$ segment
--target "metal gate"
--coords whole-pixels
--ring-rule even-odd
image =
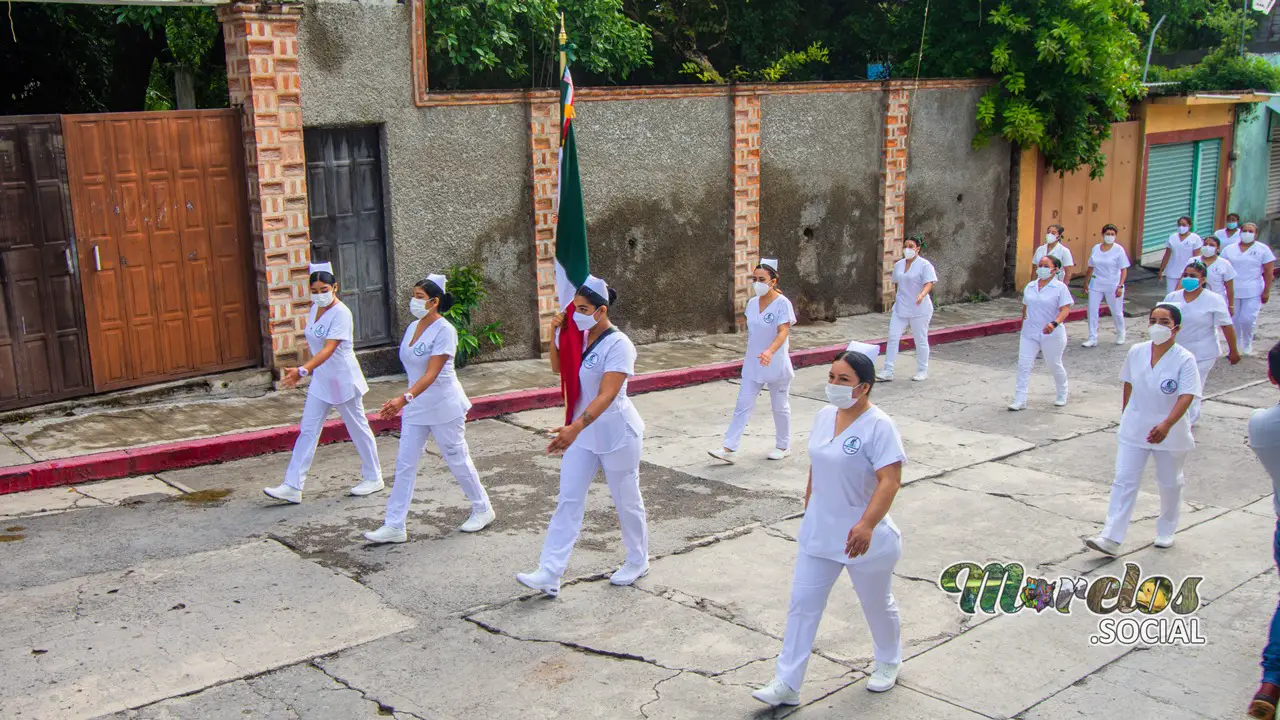
[[[1203,236],[1215,232],[1221,140],[1211,139],[1193,142],[1157,145],[1149,149],[1144,213],[1142,250],[1144,255],[1163,251],[1170,234],[1175,231],[1177,218],[1184,215],[1192,218],[1194,231]]]
[[[391,339],[379,144],[377,127],[332,128],[307,128],[304,132],[313,261],[332,261],[339,284],[339,295],[352,311],[355,325],[355,347],[365,347],[388,343]]]
[[[73,238],[61,124],[57,116],[0,117],[0,409],[11,409],[91,393],[85,325]]]
[[[64,116],[66,145],[95,388],[104,391],[255,365],[259,360],[259,323],[254,288],[238,115],[233,109]]]

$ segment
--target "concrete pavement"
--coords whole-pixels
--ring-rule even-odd
[[[533,568],[556,493],[558,461],[541,453],[558,410],[538,410],[471,424],[467,430],[475,460],[499,514],[496,524],[475,536],[458,533],[467,505],[433,448],[420,474],[405,546],[369,547],[358,535],[380,524],[385,494],[355,499],[344,493],[358,478],[358,460],[346,442],[320,448],[303,505],[283,508],[266,500],[260,488],[277,483],[289,458],[282,455],[64,489],[35,502],[23,494],[0,497],[0,664],[1,718],[748,718],[776,716],[750,697],[751,688],[770,680],[781,640],[804,485],[809,420],[822,404],[826,367],[801,370],[793,386],[794,455],[781,463],[764,460],[774,429],[762,400],[735,466],[711,464],[705,451],[719,443],[736,397],[736,383],[721,382],[641,395],[635,401],[648,426],[641,477],[651,524],[653,571],[633,588],[615,588],[602,579],[622,558],[617,522],[602,481],[592,487],[583,533],[558,600],[531,597],[512,576]],[[882,696],[863,690],[872,646],[855,597],[844,581],[832,593],[796,716],[819,718],[1240,718],[1256,685],[1258,657],[1280,586],[1271,556],[1271,485],[1242,440],[1248,410],[1280,401],[1258,357],[1215,369],[1187,476],[1182,529],[1172,550],[1151,548],[1158,502],[1151,476],[1145,481],[1124,557],[1112,562],[1083,550],[1080,540],[1102,527],[1114,455],[1122,346],[1080,349],[1081,323],[1070,324],[1071,403],[1055,409],[1050,377],[1037,366],[1028,411],[1010,414],[1017,336],[988,337],[938,347],[928,381],[877,384],[873,398],[902,428],[911,465],[892,512],[906,543],[896,582],[906,656],[898,687]],[[1098,621],[1077,602],[1071,614],[966,615],[936,583],[943,568],[960,561],[1018,561],[1040,577],[1122,575],[1124,562],[1138,562],[1146,575],[1202,575],[1200,618],[1207,646],[1093,646]],[[1258,347],[1280,340],[1280,313],[1266,309]],[[378,443],[388,478],[394,463],[395,437]]]

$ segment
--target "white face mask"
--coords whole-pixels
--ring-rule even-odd
[[[829,403],[841,409],[847,409],[853,406],[855,402],[853,395],[853,387],[828,383],[825,388],[826,397]]]
[[[429,312],[426,300],[419,298],[412,298],[409,304],[410,313],[416,318],[420,319],[426,316]]]
[[[1255,238],[1255,233],[1247,231],[1240,232],[1241,238],[1240,242],[1245,244],[1252,243]]]
[[[1109,245],[1113,244],[1115,241],[1115,236],[1105,235],[1104,234],[1103,239],[1104,244]]]
[[[910,248],[906,248],[903,252],[903,257],[909,260],[915,258],[917,254],[917,250]]]
[[[770,284],[756,281],[758,282],[753,282],[752,286],[754,293],[757,297],[761,297],[768,293],[770,289]]]
[[[312,293],[311,298],[312,302],[319,307],[327,307],[334,302],[334,295],[331,291],[324,293]]]
[[[1048,279],[1055,274],[1055,270],[1052,268],[1044,266],[1037,266],[1037,276],[1042,280]]]
[[[1206,245],[1201,248],[1201,256],[1206,258],[1210,257],[1214,257],[1216,255],[1217,249],[1212,246]]]
[[[1173,336],[1173,330],[1163,325],[1155,324],[1148,327],[1148,335],[1153,343],[1157,345],[1162,345],[1169,341]]]
[[[586,314],[579,312],[574,312],[574,321],[577,327],[583,331],[590,331],[598,322],[595,318],[594,314]]]
[[[1051,244],[1058,242],[1059,236],[1051,233],[1046,235],[1046,243]]]
[[[1179,234],[1186,234],[1190,232],[1190,227],[1186,225],[1179,225],[1178,230]]]

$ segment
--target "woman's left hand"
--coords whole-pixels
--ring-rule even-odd
[[[1124,287],[1123,285],[1117,288],[1115,294],[1115,298],[1119,298],[1123,297]]]
[[[927,297],[927,293],[922,293],[916,297],[916,305],[922,304],[923,300]]]
[[[296,387],[301,378],[297,368],[286,368],[281,378],[281,386],[287,389]]]
[[[773,352],[767,349],[758,355],[758,359],[762,367],[767,367],[770,365]]]
[[[379,417],[384,420],[389,420],[395,418],[407,404],[403,396],[389,400],[383,405],[379,412]]]
[[[566,450],[574,441],[581,431],[571,424],[559,427],[551,431],[554,437],[547,447],[547,453],[550,454],[560,453]]]
[[[1147,437],[1147,443],[1156,444],[1162,443],[1169,433],[1170,428],[1167,422],[1162,422],[1151,429]]]
[[[1260,299],[1262,304],[1267,304],[1269,301],[1269,288],[1268,290],[1264,290],[1262,294]]]
[[[1053,323],[1048,323],[1050,324],[1046,324],[1042,330],[1042,334],[1049,335],[1053,333],[1057,329]]]
[[[1231,350],[1227,356],[1228,361],[1230,365],[1235,365],[1239,363],[1241,359],[1241,357],[1238,350]]]
[[[860,556],[866,553],[870,546],[873,528],[864,527],[861,523],[853,525],[848,535],[846,546],[846,554],[852,558]]]

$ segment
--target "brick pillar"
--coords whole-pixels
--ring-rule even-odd
[[[891,85],[888,90],[884,125],[882,183],[880,195],[882,215],[882,274],[880,280],[881,310],[888,311],[892,306],[894,295],[892,281],[893,264],[901,258],[902,242],[904,238],[909,98],[909,91],[905,88]]]
[[[559,311],[555,273],[555,234],[557,221],[555,204],[558,194],[559,100],[548,101],[531,98],[529,103],[530,143],[533,199],[537,295],[541,343],[545,352],[551,340],[550,318]]]
[[[270,338],[272,366],[294,364],[304,358],[308,351],[303,332],[309,304],[308,267],[310,252],[308,209],[298,63],[297,30],[302,13],[301,4],[257,4],[237,3],[217,8],[223,26],[230,104],[241,108],[251,230],[254,236],[259,297],[265,304],[263,338]]]
[[[733,296],[735,312],[743,310],[751,294],[752,273],[760,258],[760,216],[759,209],[760,187],[760,140],[761,104],[759,95],[734,95],[733,160],[734,220],[733,230],[734,268]],[[745,328],[745,318],[737,314],[737,326],[740,331]]]

